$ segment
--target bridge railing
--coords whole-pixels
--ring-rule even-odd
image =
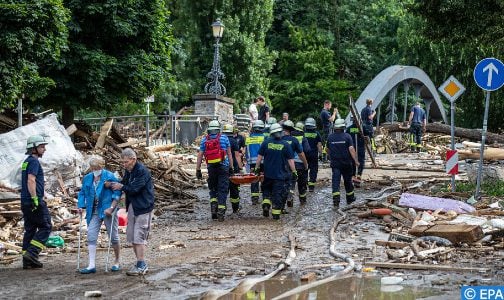
[[[211,115],[133,115],[131,116],[116,116],[108,117],[86,118],[80,119],[88,124],[93,131],[99,132],[101,128],[107,119],[114,119],[113,123],[120,135],[126,139],[131,138],[140,140],[147,139],[147,123],[149,128],[149,145],[155,145],[171,143],[180,143],[184,145],[190,145],[199,136],[206,131],[209,121],[217,118],[219,116]]]

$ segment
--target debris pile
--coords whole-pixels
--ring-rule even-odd
[[[387,260],[366,262],[365,265],[369,267],[438,270],[471,271],[478,271],[482,268],[464,267],[457,267],[456,264],[461,264],[485,253],[504,249],[504,201],[486,197],[475,208],[464,201],[429,196],[421,183],[404,187],[398,182],[391,187],[384,189],[372,198],[367,198],[366,210],[357,214],[358,218],[375,218],[383,224],[383,230],[389,234],[389,240],[376,240],[375,244],[383,250]],[[448,193],[444,196],[455,196],[460,199],[468,199],[470,195],[465,195],[461,193]]]

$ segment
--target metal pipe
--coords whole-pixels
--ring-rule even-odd
[[[483,123],[482,138],[480,148],[480,156],[477,177],[477,183],[475,195],[475,199],[479,199],[480,195],[481,180],[484,154],[484,150],[487,131],[487,124],[489,108],[490,94],[489,90],[488,92],[487,90],[486,95],[485,107]]]

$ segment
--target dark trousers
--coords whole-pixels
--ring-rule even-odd
[[[24,231],[22,250],[26,250],[36,257],[40,251],[41,251],[48,239],[52,229],[51,218],[45,201],[39,199],[39,207],[34,211],[32,211],[31,205],[22,205],[21,209],[23,213],[24,226],[25,232]]]
[[[208,164],[208,184],[210,197],[210,201],[213,202],[217,200],[218,204],[218,208],[222,209],[226,209],[226,202],[229,186],[229,167],[219,164]]]
[[[229,190],[230,202],[233,203],[239,203],[240,201],[240,185],[235,184],[230,181],[229,182]],[[240,171],[236,168],[234,172],[236,174],[238,174]]]
[[[317,178],[318,172],[318,151],[316,154],[308,156],[307,157],[309,172],[309,182],[311,183],[315,183]]]
[[[283,207],[283,197],[285,193],[286,180],[273,179],[265,177],[262,185],[263,195],[263,204],[268,203],[268,202],[272,203],[272,215],[280,215]]]
[[[341,177],[343,177],[345,189],[347,196],[353,194],[354,187],[352,181],[352,165],[350,162],[346,163],[342,163],[339,161],[331,161],[332,173],[332,191],[334,196],[340,195],[340,189]]]
[[[410,127],[410,132],[413,136],[413,139],[411,145],[414,146],[421,146],[422,136],[422,125],[419,123],[412,123]]]
[[[357,176],[361,176],[362,175],[365,163],[365,149],[363,144],[362,147],[359,145],[357,150],[357,154],[359,163],[359,167],[357,169],[357,174],[356,172],[356,168],[355,163],[352,159],[352,176],[359,175]]]
[[[299,196],[300,198],[305,197],[306,197],[307,192],[308,176],[308,170],[304,169],[304,166],[298,166],[298,164],[296,164],[296,170],[298,175],[297,184]],[[293,183],[295,186],[296,182],[294,180]],[[294,189],[294,186],[291,188]]]
[[[258,182],[251,184],[251,196],[254,197],[259,197],[260,195],[260,183]],[[255,164],[249,164],[249,165],[251,172],[255,168]],[[263,172],[264,168],[262,163],[260,166],[260,172]]]

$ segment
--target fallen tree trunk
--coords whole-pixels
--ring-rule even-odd
[[[481,141],[481,129],[470,129],[458,127],[455,127],[455,136],[461,138],[468,139],[474,141]],[[428,123],[426,126],[426,132],[435,133],[447,134],[451,134],[451,128],[449,125],[438,123]],[[380,124],[380,128],[386,129],[389,132],[404,132],[408,131],[408,129],[399,125],[402,125],[399,123],[389,124],[391,123]],[[487,132],[486,140],[488,144],[499,143],[504,143],[504,135],[494,134],[496,133]]]
[[[484,160],[504,160],[504,149],[498,148],[491,148],[489,147],[484,150]],[[480,153],[479,149],[461,149],[463,150],[458,150],[459,160],[470,159],[474,159],[476,160],[480,158]]]

